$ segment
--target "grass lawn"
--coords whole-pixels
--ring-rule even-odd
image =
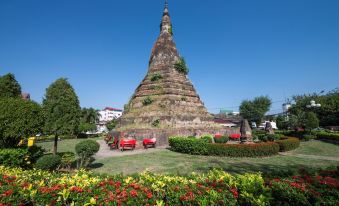
[[[89,139],[66,139],[58,142],[58,152],[74,152],[75,154],[75,145],[80,142]],[[46,151],[47,152],[53,152],[53,149],[54,141],[50,141],[46,142],[41,142],[37,143],[38,146],[42,146]],[[101,139],[99,138],[89,138],[95,140]]]
[[[307,142],[302,142],[300,147],[294,151],[290,152],[288,156],[279,155],[271,157],[261,158],[236,158],[205,156],[197,156],[178,153],[167,150],[163,150],[152,153],[118,157],[110,157],[96,160],[93,165],[93,171],[97,173],[114,174],[120,173],[127,174],[131,174],[141,172],[147,170],[158,173],[186,174],[193,172],[206,172],[213,168],[220,168],[231,173],[257,172],[258,171],[269,173],[275,171],[285,171],[289,169],[312,168],[325,168],[331,166],[335,166],[339,165],[339,160],[326,160],[303,157],[295,157],[294,154],[315,155],[325,157],[339,157],[339,146],[319,141],[311,141]],[[59,142],[58,149],[59,152],[74,151],[75,144],[85,139],[74,139],[70,140],[63,140]],[[37,143],[46,149],[52,151],[53,146],[53,142]]]
[[[159,152],[120,157],[113,157],[97,160],[95,166],[94,171],[100,173],[113,174],[120,173],[129,174],[141,172],[147,169],[148,170],[159,173],[185,174],[193,172],[205,172],[213,168],[220,168],[231,173],[257,172],[259,171],[267,173],[279,171],[294,170],[302,168],[326,168],[326,167],[339,165],[339,161],[329,160],[325,160],[308,158],[289,156],[284,156],[280,155],[271,157],[261,158],[234,158],[224,157],[202,156],[197,156],[177,153],[167,150],[159,151]],[[339,153],[339,146],[318,141],[310,141],[308,142],[302,142],[300,148],[294,151],[297,154],[338,157]]]
[[[300,147],[295,150],[290,152],[292,154],[297,154],[312,155],[316,155],[334,157],[338,157],[339,159],[339,146],[329,143],[313,140],[314,141],[305,142],[301,142],[301,143]]]

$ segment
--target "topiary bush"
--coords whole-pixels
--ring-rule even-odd
[[[45,155],[38,159],[35,165],[35,166],[37,169],[46,170],[53,170],[57,169],[61,162],[61,160],[60,156],[56,155],[48,154],[49,155]]]
[[[316,139],[316,136],[311,134],[307,134],[303,135],[303,136],[302,140],[307,141],[314,139]]]
[[[205,135],[200,138],[200,139],[206,142],[207,143],[212,143],[213,141],[213,136],[211,135]]]
[[[61,158],[60,167],[61,168],[67,169],[71,169],[72,166],[76,159],[75,158],[75,154],[72,152],[64,152],[56,154]]]
[[[80,168],[87,167],[90,162],[92,155],[93,155],[99,151],[100,147],[99,143],[93,140],[84,140],[86,141],[79,142],[75,147],[76,154],[77,154],[79,158],[78,161],[78,168]]]
[[[222,144],[227,143],[227,142],[229,139],[229,137],[227,136],[223,136],[219,137],[214,137],[214,142],[217,143]]]
[[[300,146],[300,140],[298,138],[292,137],[284,137],[279,140],[275,142],[279,144],[279,150],[280,152],[284,152],[296,149],[297,148]]]

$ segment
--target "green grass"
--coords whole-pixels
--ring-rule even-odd
[[[66,139],[58,142],[58,152],[74,152],[75,154],[75,145],[80,142],[88,139]],[[47,153],[49,152],[53,152],[53,149],[54,141],[49,141],[47,142],[41,142],[37,143],[38,146],[42,146],[46,151]],[[101,138],[99,138],[92,138],[90,139],[97,140]]]
[[[231,173],[259,172],[259,171],[267,173],[274,171],[279,171],[291,169],[295,169],[296,170],[303,167],[310,168],[323,168],[339,164],[339,161],[322,160],[318,160],[303,158],[299,158],[291,156],[282,156],[280,155],[272,157],[262,158],[234,158],[222,157],[200,156],[196,156],[177,153],[167,150],[148,154],[109,158],[97,160],[95,165],[94,171],[99,173],[112,174],[120,173],[129,174],[137,173],[146,170],[158,173],[187,174],[193,172],[206,172],[213,168],[220,168]]]
[[[294,154],[313,155],[325,156],[334,157],[338,157],[339,159],[339,146],[329,143],[313,140],[314,141],[302,142],[301,143],[300,147],[290,153]]]
[[[307,142],[302,142],[300,147],[294,151],[290,152],[288,156],[279,155],[271,157],[261,158],[236,158],[205,156],[197,156],[178,153],[167,150],[158,151],[158,152],[119,157],[112,157],[96,160],[93,165],[93,171],[97,173],[108,174],[118,174],[116,173],[131,174],[141,172],[147,170],[158,173],[185,174],[193,172],[206,172],[213,168],[220,168],[231,173],[259,172],[269,173],[278,171],[295,170],[302,168],[324,168],[339,165],[339,160],[325,160],[309,157],[300,157],[292,156],[301,154],[306,155],[315,155],[323,157],[339,157],[339,146],[319,141],[311,141]],[[58,149],[59,152],[74,151],[75,144],[85,139],[73,139],[69,140],[63,140],[59,142]],[[53,142],[38,143],[37,144],[51,151],[53,147]]]

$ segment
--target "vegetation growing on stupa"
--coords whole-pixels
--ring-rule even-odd
[[[181,60],[179,60],[174,64],[174,68],[179,72],[184,74],[187,75],[189,71],[189,69],[186,64],[185,60],[182,56],[180,59]]]
[[[151,81],[154,82],[159,80],[163,78],[161,74],[157,73],[155,73],[151,75]]]

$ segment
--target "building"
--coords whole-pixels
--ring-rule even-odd
[[[117,119],[121,117],[123,112],[123,110],[110,107],[107,107],[103,109],[104,110],[99,111],[100,116],[99,119],[100,122],[108,122],[114,120],[112,119]]]

